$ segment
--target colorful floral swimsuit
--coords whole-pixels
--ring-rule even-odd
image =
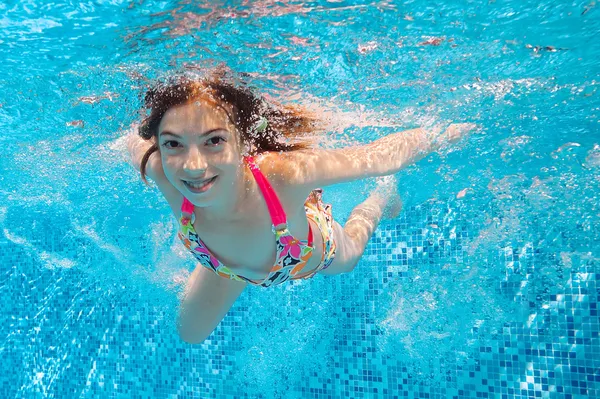
[[[303,275],[299,275],[312,255],[314,248],[310,223],[307,240],[299,240],[292,236],[288,229],[286,215],[276,194],[268,181],[256,165],[252,157],[246,157],[245,161],[253,174],[264,197],[272,220],[272,230],[275,235],[277,248],[276,262],[269,274],[264,280],[253,280],[237,275],[217,259],[208,249],[199,237],[193,226],[195,218],[194,211],[194,205],[185,197],[181,209],[179,237],[187,248],[203,266],[211,270],[222,277],[265,287],[280,284],[291,279],[307,279],[312,277],[319,271],[329,267],[335,256],[336,246],[333,237],[333,218],[331,212],[331,205],[322,203],[322,189],[317,189],[312,191],[305,203],[305,207],[307,218],[314,221],[319,228],[322,234],[324,246],[320,264],[313,270]]]

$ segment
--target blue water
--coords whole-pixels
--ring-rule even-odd
[[[600,359],[598,303],[600,252],[600,40],[600,9],[596,2],[506,1],[479,2],[371,1],[117,1],[49,2],[8,0],[0,4],[0,290],[0,398],[165,398],[188,397],[215,398],[588,398],[600,396]],[[177,338],[174,322],[181,288],[172,280],[193,262],[175,239],[175,221],[157,189],[145,187],[119,151],[118,140],[139,116],[141,94],[154,79],[177,71],[222,64],[247,74],[246,79],[262,93],[320,109],[330,114],[331,132],[325,145],[336,147],[369,141],[399,130],[468,120],[481,128],[454,148],[448,148],[397,174],[405,209],[398,219],[383,221],[353,274],[295,282],[270,289],[248,288],[210,338],[202,345],[187,345]],[[340,223],[366,197],[374,182],[362,181],[326,188],[325,195]]]

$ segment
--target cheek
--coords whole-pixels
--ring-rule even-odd
[[[219,154],[219,156],[214,157],[211,163],[213,167],[217,168],[219,170],[225,175],[221,176],[224,177],[228,180],[235,180],[243,164],[242,160],[236,154],[229,152]]]
[[[215,156],[215,161],[225,167],[227,167],[234,164],[237,160],[237,158],[233,152],[232,152],[227,151],[220,154],[216,157]]]
[[[178,170],[179,166],[178,161],[176,158],[172,157],[166,157],[162,156],[161,159],[163,170],[165,174],[165,176],[169,177],[174,175],[175,171]]]
[[[223,166],[237,164],[241,158],[239,152],[235,146],[229,145],[225,147],[220,151],[214,153],[212,157],[213,163],[223,165]]]

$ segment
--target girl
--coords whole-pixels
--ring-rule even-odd
[[[144,181],[149,176],[162,192],[179,222],[179,238],[202,266],[194,269],[189,278],[179,312],[178,331],[181,338],[188,343],[201,343],[210,335],[248,284],[268,287],[293,279],[308,279],[316,274],[333,275],[353,271],[387,206],[393,214],[399,212],[399,199],[393,184],[379,186],[367,200],[354,209],[344,227],[333,220],[330,206],[322,202],[320,187],[353,180],[393,174],[446,143],[458,139],[472,125],[452,125],[443,133],[416,129],[390,135],[365,145],[330,150],[313,148],[307,134],[322,131],[318,119],[297,107],[277,104],[256,95],[242,84],[235,83],[220,72],[200,79],[181,77],[173,79],[148,91],[144,100],[149,113],[139,128],[139,136],[129,135],[127,142],[132,162],[139,170]]]

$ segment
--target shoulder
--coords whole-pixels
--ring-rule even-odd
[[[271,183],[285,183],[290,181],[290,173],[293,169],[292,165],[285,162],[288,158],[289,153],[281,152],[265,152],[255,156],[255,162],[258,167]]]
[[[305,174],[306,168],[311,162],[312,154],[314,154],[314,150],[298,150],[286,152],[265,152],[255,157],[256,163],[259,167],[261,171],[269,180],[272,184],[276,184],[282,186],[292,186],[300,184],[304,181],[302,178]]]
[[[302,163],[303,155],[298,151],[292,151],[290,152],[267,152],[259,154],[255,158],[256,164],[274,188],[282,200],[282,202],[295,203],[302,205],[310,193],[315,187],[308,185],[302,184],[301,173],[302,175]]]

